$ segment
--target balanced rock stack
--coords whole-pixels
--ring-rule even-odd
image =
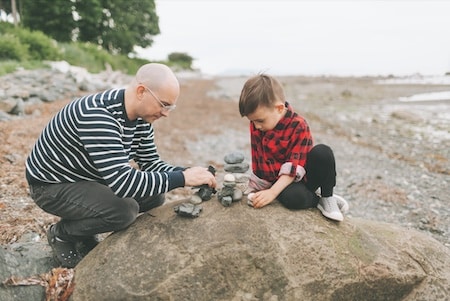
[[[239,152],[234,152],[225,156],[224,159],[225,163],[224,168],[225,172],[227,172],[224,177],[223,187],[218,194],[218,199],[222,205],[226,206],[230,206],[232,202],[236,202],[241,200],[243,196],[243,192],[247,189],[248,183],[249,175],[245,173],[249,170],[249,165],[244,162],[244,155]]]
[[[239,152],[234,152],[227,154],[224,158],[225,163],[224,168],[225,172],[230,173],[234,176],[237,188],[240,189],[244,193],[248,187],[249,175],[247,172],[249,169],[249,163],[244,162],[245,158],[243,153]]]
[[[249,168],[248,163],[244,162],[245,158],[243,153],[239,152],[233,152],[226,155],[223,159],[225,162],[224,168],[225,172],[230,173],[234,176],[236,184],[236,188],[240,189],[244,193],[247,189],[248,185],[248,181],[250,177],[247,172]]]
[[[223,187],[219,192],[218,195],[218,200],[220,201],[222,205],[226,207],[231,206],[232,202],[236,202],[241,200],[243,196],[243,192],[238,188],[237,189],[236,184],[235,177],[231,174],[229,173],[224,176]]]

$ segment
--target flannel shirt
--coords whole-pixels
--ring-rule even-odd
[[[293,109],[288,102],[284,102],[287,109],[286,113],[277,124],[274,129],[267,131],[261,131],[255,128],[254,124],[250,123],[252,166],[253,173],[260,178],[273,183],[278,179],[281,166],[285,163],[291,162],[292,166],[288,176],[296,177],[297,166],[305,167],[307,155],[313,145],[313,139],[308,125],[305,119],[293,111]]]

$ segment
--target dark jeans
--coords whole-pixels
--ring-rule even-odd
[[[294,182],[289,185],[281,192],[277,198],[279,202],[289,209],[303,209],[316,207],[319,200],[319,197],[314,193],[320,186],[322,197],[332,196],[334,187],[336,184],[336,170],[334,154],[330,147],[323,144],[318,144],[311,149],[307,156],[307,159],[305,167],[306,173],[306,181]]]
[[[140,212],[144,212],[163,204],[165,200],[164,194],[148,197],[143,199],[121,198],[115,195],[109,187],[96,182],[82,181],[84,182],[42,185],[30,185],[31,196],[37,205],[45,211],[51,214],[61,217],[61,219],[56,225],[55,231],[58,237],[69,240],[77,240],[87,236],[91,236],[96,234],[121,230],[133,223]]]

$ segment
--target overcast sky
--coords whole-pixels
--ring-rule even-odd
[[[404,0],[378,1],[355,0],[351,1],[264,0],[156,0],[156,7],[159,18],[161,34],[156,37],[152,47],[141,52],[141,56],[150,59],[166,59],[170,52],[184,52],[195,58],[194,66],[207,74],[220,74],[226,72],[265,72],[282,75],[293,74],[377,75],[404,75],[418,73],[429,75],[441,75],[450,70],[450,1],[408,1]]]

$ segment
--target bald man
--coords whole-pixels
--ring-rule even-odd
[[[162,117],[167,117],[175,107],[180,93],[179,83],[171,69],[164,65],[152,63],[144,65],[138,70],[135,77],[126,89],[113,89],[75,99],[64,107],[49,122],[42,132],[26,161],[26,176],[30,189],[31,196],[37,205],[45,211],[60,217],[60,221],[50,226],[47,232],[47,237],[57,263],[64,267],[72,268],[91,250],[98,244],[97,234],[124,229],[134,222],[139,213],[147,211],[164,203],[165,193],[176,188],[206,184],[212,187],[216,187],[216,178],[204,167],[185,168],[171,165],[160,159],[154,140],[153,122]],[[131,159],[138,164],[138,170],[130,165]]]

